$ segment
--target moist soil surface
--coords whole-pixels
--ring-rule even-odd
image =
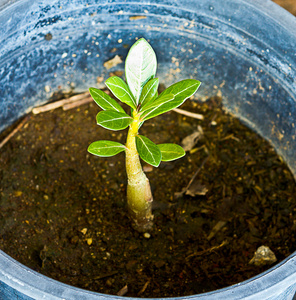
[[[203,134],[186,156],[173,162],[162,163],[158,169],[143,163],[151,184],[154,196],[154,229],[148,234],[138,233],[131,228],[126,206],[126,180],[124,153],[111,158],[101,158],[90,155],[86,149],[91,142],[102,139],[125,142],[126,131],[108,131],[96,125],[95,117],[100,109],[94,102],[68,111],[60,109],[37,115],[31,115],[26,123],[1,150],[0,191],[0,249],[27,266],[47,276],[74,286],[106,294],[122,294],[132,297],[161,297],[191,295],[218,289],[243,281],[268,269],[275,263],[257,266],[249,263],[258,247],[265,245],[273,251],[279,262],[295,251],[295,185],[291,173],[269,144],[244,126],[236,119],[224,112],[219,98],[213,98],[204,103],[188,101],[181,108],[204,115],[203,121],[171,112],[145,122],[140,132],[156,143],[174,142],[180,144],[183,139],[197,130]],[[187,193],[176,194],[186,187],[196,172],[198,172]],[[1,136],[1,140],[13,129],[9,128]]]

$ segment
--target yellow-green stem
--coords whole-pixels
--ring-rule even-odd
[[[149,181],[142,169],[139,157],[136,146],[136,142],[135,138],[138,133],[139,125],[139,119],[135,111],[134,114],[134,120],[129,128],[126,145],[126,168],[128,180],[127,191],[127,199],[129,214],[132,221],[135,229],[141,232],[144,232],[152,228],[153,222],[152,207],[152,203],[153,199],[152,195]]]

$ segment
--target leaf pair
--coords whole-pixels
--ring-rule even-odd
[[[127,84],[120,77],[116,76],[111,76],[113,77],[108,78],[105,83],[114,96],[122,102],[130,106],[131,108],[136,109],[136,103],[134,98]],[[94,88],[90,88],[89,91],[92,97],[99,107],[100,106],[103,110],[114,110],[125,113],[123,109],[118,102],[108,95],[102,91],[98,89]]]
[[[121,130],[126,128],[130,125],[133,120],[132,117],[125,113],[124,109],[122,108],[118,102],[102,91],[98,89],[94,88],[90,88],[89,90],[92,97],[98,106],[99,106],[104,110],[97,114],[96,119],[98,124],[107,129],[114,130]],[[118,93],[120,92],[125,98],[129,96],[119,89]]]
[[[161,161],[171,161],[179,158],[185,155],[185,152],[182,147],[176,144],[161,144],[155,145],[151,140],[146,137],[141,135],[136,135],[136,146],[140,157],[146,162],[156,167],[158,167]]]
[[[179,106],[188,98],[195,93],[201,82],[191,79],[184,80],[172,85],[164,91],[157,97],[155,97],[155,88],[158,84],[158,79],[151,79],[145,86],[141,95],[143,94],[140,99],[143,99],[141,110],[141,122],[145,121],[152,118],[169,111]],[[122,107],[115,100],[105,93],[95,88],[90,88],[90,92],[95,101],[104,111],[99,112],[97,116],[97,124],[98,124],[107,129],[114,130],[121,130],[127,128],[133,121],[132,117],[125,113]],[[112,92],[126,101],[132,101],[129,92],[125,89],[119,89],[117,85],[111,85],[115,82],[125,82],[121,79],[116,81],[110,80],[115,77],[110,77],[108,84],[112,87]]]
[[[156,167],[158,167],[161,161],[171,161],[179,158],[185,155],[185,152],[181,146],[174,144],[163,144],[155,145],[151,140],[144,136],[138,135],[136,138],[136,144],[138,152],[141,158],[146,162]],[[91,143],[88,148],[88,152],[97,156],[104,157],[110,157],[115,155],[126,150],[126,147],[120,143],[112,141],[105,140],[102,140]]]
[[[162,92],[159,96],[154,98],[150,97],[146,102],[141,104],[140,112],[142,112],[141,116],[141,120],[145,121],[152,118],[169,111],[179,106],[184,103],[184,101],[190,97],[196,92],[200,85],[200,81],[192,79],[187,79],[174,84]],[[149,81],[145,86],[143,90],[144,91],[146,86],[151,82]]]

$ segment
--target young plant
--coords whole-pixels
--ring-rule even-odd
[[[119,103],[101,90],[94,88],[89,89],[90,94],[99,107],[103,110],[96,115],[97,124],[107,129],[116,131],[128,128],[127,140],[125,145],[114,141],[102,140],[91,143],[87,150],[92,154],[102,157],[109,157],[125,151],[126,157],[126,170],[128,179],[127,194],[128,211],[134,227],[137,231],[144,232],[150,229],[153,225],[152,204],[153,199],[149,181],[142,169],[139,157],[147,163],[157,168],[161,161],[171,161],[179,158],[185,155],[183,148],[178,145],[170,143],[156,145],[148,138],[138,133],[139,129],[145,121],[171,110],[181,105],[184,101],[195,93],[200,85],[199,81],[191,79],[183,80],[170,86],[159,95],[158,94],[159,79],[155,77],[157,66],[156,56],[150,44],[142,37],[131,47],[127,56],[125,64],[125,76],[126,82],[117,76],[113,76],[107,79],[105,83],[110,90],[117,99],[126,104],[131,108],[131,115],[127,114]]]

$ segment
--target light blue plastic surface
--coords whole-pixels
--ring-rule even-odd
[[[186,78],[197,78],[203,81],[197,97],[202,98],[220,93],[223,97],[224,106],[269,141],[288,164],[292,172],[296,176],[296,136],[295,132],[296,94],[296,18],[268,0],[227,0],[221,1],[195,0],[120,0],[72,0],[24,0],[0,1],[0,132],[34,107],[48,101],[53,92],[73,89],[77,92],[84,91],[90,86],[95,86],[98,75],[107,78],[110,71],[123,70],[123,63],[110,70],[104,68],[103,63],[118,54],[125,60],[128,49],[137,38],[145,37],[155,49],[158,59],[158,75],[167,86],[176,81]],[[91,299],[107,299],[122,298],[88,292],[62,284],[36,273],[16,262],[0,251],[0,299]],[[296,289],[296,253],[271,270],[243,283],[215,292],[178,299],[292,299]],[[131,18],[139,15],[145,18]],[[52,39],[46,39],[50,34]]]

